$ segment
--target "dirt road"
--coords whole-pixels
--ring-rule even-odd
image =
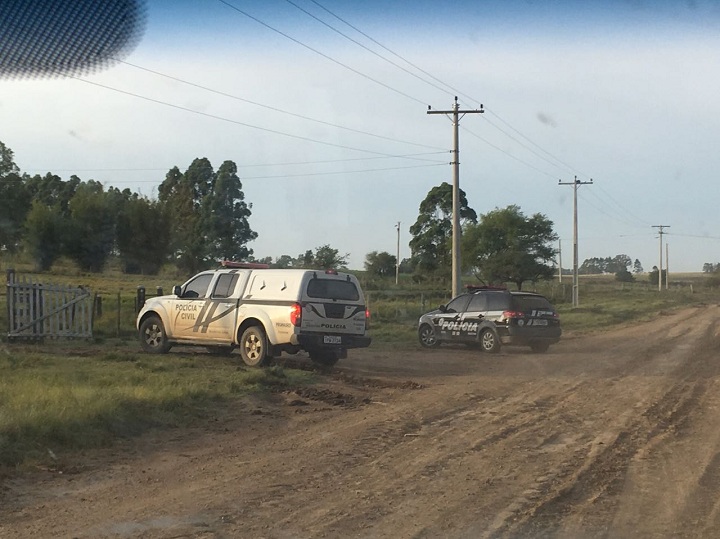
[[[84,458],[77,473],[39,473],[10,480],[1,498],[0,537],[294,538],[503,538],[567,538],[720,537],[720,307],[713,305],[660,316],[651,323],[589,336],[567,338],[545,355],[507,349],[495,357],[461,347],[432,350],[369,350],[353,353],[315,388],[274,394],[269,400],[248,400],[197,429],[153,433]]]

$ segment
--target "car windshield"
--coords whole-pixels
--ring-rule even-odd
[[[307,294],[310,298],[350,301],[355,301],[359,300],[359,292],[355,284],[351,281],[336,279],[313,278],[308,283],[307,290]]]
[[[523,312],[528,312],[534,310],[543,310],[552,311],[553,309],[549,301],[545,298],[540,296],[522,295],[514,295],[512,301],[513,309]]]

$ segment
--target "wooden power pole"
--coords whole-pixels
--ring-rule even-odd
[[[428,107],[427,114],[444,114],[451,118],[453,126],[453,147],[454,159],[452,163],[453,167],[453,171],[452,238],[452,293],[453,297],[459,295],[461,290],[461,264],[460,237],[461,233],[459,211],[460,213],[459,178],[459,121],[465,114],[484,113],[482,103],[479,110],[459,110],[457,95],[455,99],[452,110],[446,111],[435,111]]]
[[[578,267],[578,223],[577,200],[577,190],[580,185],[585,185],[594,183],[592,179],[588,182],[583,182],[577,179],[576,175],[573,182],[563,182],[559,179],[559,185],[573,185],[573,190],[574,194],[573,203],[573,288],[572,303],[573,307],[579,307],[579,290]]]

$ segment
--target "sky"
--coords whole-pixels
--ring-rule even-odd
[[[450,110],[456,95],[461,110],[485,110],[483,114],[466,114],[460,121],[460,185],[477,215],[516,204],[527,215],[541,213],[552,221],[561,241],[563,267],[572,268],[573,222],[573,186],[559,183],[589,182],[578,187],[578,260],[627,254],[648,270],[660,264],[660,240],[655,227],[664,224],[663,267],[668,254],[670,272],[700,272],[704,263],[720,263],[720,151],[720,3],[713,0],[491,1],[211,0],[147,0],[143,38],[125,58],[104,70],[76,77],[0,79],[0,140],[13,151],[16,164],[27,174],[52,172],[67,180],[72,174],[154,198],[167,170],[177,165],[183,172],[195,158],[207,157],[216,170],[226,159],[236,162],[247,203],[253,204],[250,225],[259,237],[248,245],[257,257],[292,255],[327,244],[349,255],[349,268],[362,269],[366,254],[374,250],[396,254],[399,222],[401,259],[409,257],[410,226],[416,221],[420,204],[432,187],[452,180],[452,123],[445,115],[427,115],[427,109]]]

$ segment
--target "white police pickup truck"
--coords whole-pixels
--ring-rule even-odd
[[[262,365],[283,352],[292,353],[305,349],[315,363],[328,366],[345,357],[349,348],[369,347],[371,339],[368,335],[369,315],[361,288],[354,275],[331,270],[267,269],[260,264],[225,263],[223,269],[205,271],[196,275],[181,286],[175,286],[172,295],[149,298],[138,314],[136,324],[143,351],[154,353],[165,353],[175,344],[206,346],[211,352],[230,353],[237,347],[245,364],[252,366]]]

